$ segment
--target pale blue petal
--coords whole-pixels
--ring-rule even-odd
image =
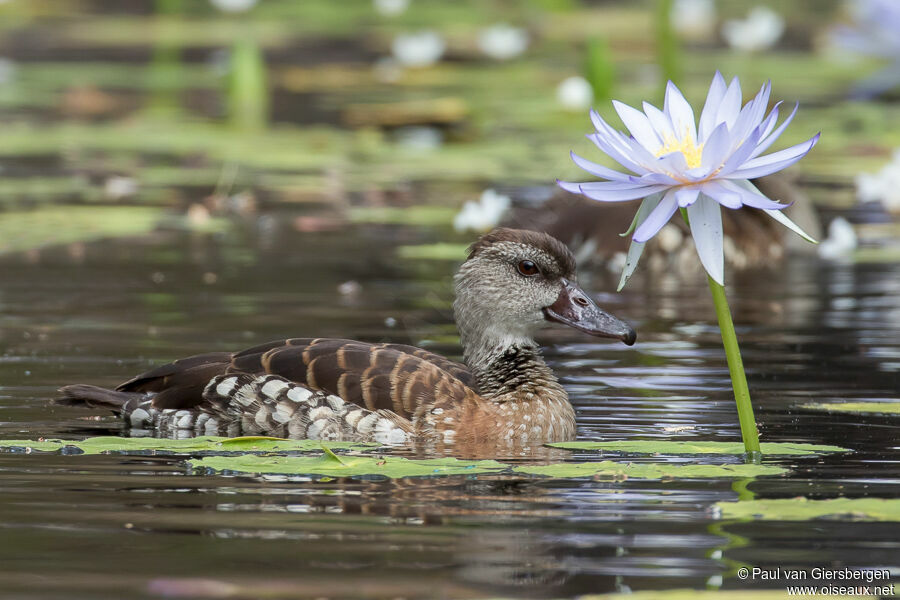
[[[697,181],[705,178],[709,175],[710,171],[701,166],[695,168],[689,169],[684,172],[685,178],[692,181]]]
[[[573,152],[570,152],[570,156],[577,166],[590,173],[596,176],[601,177],[615,181],[628,181],[630,177],[628,174],[622,173],[582,158]]]
[[[761,134],[760,139],[763,140],[770,134],[776,123],[779,114],[779,110],[782,103],[781,100],[775,104],[773,108],[760,125]]]
[[[592,113],[592,119],[598,130],[597,139],[605,140],[606,145],[615,149],[615,153],[605,152],[625,167],[635,172],[641,172],[650,170],[649,166],[654,159],[653,155],[635,141],[612,128],[595,113]]]
[[[562,189],[569,192],[577,194],[581,194],[580,187],[581,183],[575,182],[568,182],[557,179],[557,185]]]
[[[702,193],[725,207],[732,209],[737,209],[742,207],[742,195],[737,191],[726,187],[722,182],[713,180],[705,183],[701,186]]]
[[[724,286],[723,231],[719,203],[702,195],[699,200],[687,208],[691,231],[700,260],[710,277],[718,283]]]
[[[614,144],[610,142],[608,138],[600,134],[592,134],[587,136],[600,150],[627,169],[637,173],[647,172],[647,169],[641,167],[629,158],[627,154],[619,150]]]
[[[727,153],[731,144],[731,138],[726,124],[721,122],[712,132],[704,145],[702,153],[701,167],[706,175],[721,166],[727,157]]]
[[[777,221],[799,235],[807,241],[816,244],[819,242],[808,234],[800,227],[789,218],[780,210],[764,210],[763,211]],[[733,183],[753,193],[761,194],[756,186],[750,182],[745,180],[738,180]]]
[[[762,157],[758,157],[746,162],[741,168],[723,176],[732,179],[752,179],[779,171],[795,163],[805,156],[818,141],[820,134],[807,141],[785,149]]]
[[[780,223],[799,235],[807,241],[816,244],[820,243],[804,231],[780,210],[764,210],[764,212]]]
[[[672,81],[669,81],[666,88],[664,106],[664,111],[669,117],[673,126],[676,135],[679,140],[684,140],[688,138],[692,141],[696,142],[697,138],[696,128],[693,111],[691,106],[677,87]]]
[[[767,106],[771,88],[770,82],[766,82],[762,87],[754,99],[747,103],[741,111],[731,131],[734,147],[740,145],[747,137],[762,122]]]
[[[716,113],[715,124],[725,122],[731,130],[740,112],[742,99],[740,83],[737,77],[734,77],[732,81],[724,95]]]
[[[646,115],[652,126],[660,137],[664,141],[668,138],[675,139],[675,133],[670,118],[662,111],[648,102],[643,102],[643,108]]]
[[[654,208],[658,203],[662,196],[661,192],[647,197],[642,202],[627,230],[618,236],[623,237],[630,236],[634,231],[639,222],[642,222],[652,208]]]
[[[684,208],[692,204],[697,200],[700,190],[698,187],[683,187],[675,190],[675,198],[679,207]]]
[[[761,133],[757,127],[746,139],[731,155],[725,162],[716,177],[724,177],[729,173],[741,167],[749,158],[757,146]]]
[[[592,192],[613,191],[623,191],[647,187],[654,184],[639,179],[636,181],[629,181],[625,182],[619,181],[609,181],[587,182],[578,184],[580,189]]]
[[[614,108],[622,121],[628,129],[635,140],[644,148],[651,153],[657,152],[662,146],[662,142],[651,125],[649,120],[645,114],[627,105],[617,101],[613,101]]]
[[[688,170],[686,159],[684,155],[680,150],[663,155],[655,160],[654,170],[674,174],[681,176]]]
[[[639,177],[631,177],[630,181],[637,183],[649,184],[670,185],[668,186],[680,185],[680,182],[676,180],[666,173],[652,172],[643,175]]]
[[[640,243],[644,243],[656,234],[670,219],[678,207],[675,197],[675,190],[669,190],[658,204],[643,221],[639,224],[634,233],[633,240]]]
[[[659,192],[667,188],[668,186],[659,185],[651,186],[643,186],[627,190],[613,190],[607,191],[590,189],[588,184],[583,184],[579,187],[581,193],[587,197],[594,200],[609,202],[614,202],[627,201],[645,197],[654,193]]]
[[[636,268],[644,247],[644,243],[636,242],[632,239],[626,258],[626,262],[620,280],[617,291],[621,291],[624,287]],[[644,199],[635,216],[633,224],[643,222],[656,207],[661,202],[662,194],[654,194]]]
[[[783,132],[794,117],[799,107],[799,103],[796,103],[794,109],[784,122],[770,135],[762,138],[760,144],[751,156],[752,158],[760,155],[774,143]]]
[[[738,194],[742,203],[747,206],[760,209],[769,210],[782,210],[790,205],[776,202],[763,195],[755,188],[750,188],[738,185],[734,182],[726,180],[722,180],[717,182],[727,190],[732,191]]]
[[[612,127],[601,117],[597,111],[592,109],[589,113],[591,121],[595,128],[598,132],[602,132],[607,129],[612,129]]]
[[[625,286],[636,268],[644,248],[644,243],[640,243],[632,240],[627,253],[625,265],[617,288],[617,292],[622,290]]]
[[[726,91],[726,86],[724,78],[719,71],[716,71],[711,83],[704,106],[702,110],[699,125],[699,143],[705,142],[705,141],[717,125],[715,118],[720,103]]]

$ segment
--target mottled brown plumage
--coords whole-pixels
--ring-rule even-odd
[[[342,339],[295,338],[270,342],[235,353],[210,353],[179,360],[146,372],[120,385],[115,391],[81,385],[64,388],[61,403],[111,408],[124,415],[133,427],[155,427],[169,434],[184,432],[233,435],[251,433],[323,439],[374,439],[385,443],[404,442],[413,437],[448,444],[477,444],[486,440],[522,444],[571,439],[575,434],[574,413],[564,389],[541,358],[532,333],[548,321],[560,322],[591,334],[618,338],[633,344],[635,334],[628,326],[600,310],[575,284],[575,262],[569,250],[559,241],[543,233],[498,228],[474,243],[456,278],[457,299],[454,306],[467,366],[422,349],[401,344],[371,343]]]

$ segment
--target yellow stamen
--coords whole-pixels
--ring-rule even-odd
[[[679,151],[683,154],[688,168],[695,168],[701,166],[702,156],[703,144],[696,144],[690,131],[685,133],[681,140],[668,136],[664,137],[664,145],[657,151],[656,156],[660,157],[670,153]]]

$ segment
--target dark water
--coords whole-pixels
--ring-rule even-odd
[[[797,407],[809,401],[897,400],[900,383],[900,265],[829,265],[798,258],[775,270],[740,275],[729,288],[764,440],[839,444],[855,453],[776,461],[792,467],[789,475],[752,480],[602,481],[486,476],[382,481],[193,475],[174,457],[0,455],[0,596],[20,598],[117,598],[183,594],[207,597],[487,597],[493,595],[557,597],[631,589],[783,587],[783,583],[739,582],[733,572],[739,562],[766,567],[890,567],[900,577],[900,524],[833,521],[736,523],[719,520],[711,504],[743,498],[897,497],[900,478],[898,419],[812,413]],[[285,336],[333,336],[423,344],[457,357],[450,311],[452,263],[397,260],[394,246],[437,238],[432,231],[384,226],[352,227],[340,233],[293,233],[244,223],[225,234],[161,233],[140,241],[92,243],[3,258],[0,262],[0,438],[78,437],[118,432],[116,420],[47,405],[58,385],[75,382],[113,385],[154,364],[198,352],[242,347]],[[579,439],[643,439],[738,440],[739,434],[725,361],[704,281],[640,276],[621,294],[614,294],[615,276],[599,270],[581,277],[603,307],[633,323],[640,334],[635,347],[593,340],[568,330],[549,330],[543,338],[549,359],[570,391],[578,415]]]

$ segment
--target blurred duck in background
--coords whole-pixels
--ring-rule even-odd
[[[545,232],[566,243],[572,250],[580,264],[604,265],[614,272],[622,271],[631,238],[620,235],[627,230],[634,216],[634,202],[602,203],[559,189],[542,197],[516,198],[502,220],[503,225]],[[727,267],[738,270],[776,266],[790,253],[815,254],[815,246],[795,235],[761,211],[723,210],[722,215],[724,234],[724,254]],[[647,242],[641,262],[654,271],[672,271],[686,275],[702,271],[687,225],[681,219],[672,219],[659,233]],[[792,205],[784,211],[791,219],[816,239],[821,239],[823,229],[818,215],[804,193],[782,173],[751,180],[768,197]]]

